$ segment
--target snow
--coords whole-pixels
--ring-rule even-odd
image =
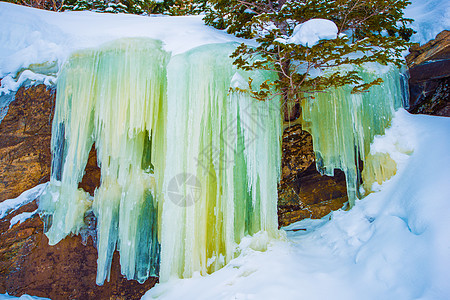
[[[26,300],[45,300],[50,298],[43,298],[34,296],[26,295],[26,294],[19,297],[10,296],[6,293],[7,294],[0,294],[0,300],[11,300],[15,299]]]
[[[35,82],[41,82],[48,86],[56,83],[56,76],[49,76],[41,74],[37,74],[30,70],[24,70],[19,76],[17,80],[15,80],[13,75],[9,74],[4,77],[1,82],[3,87],[0,87],[0,95],[3,91],[6,95],[10,91],[16,91],[28,81]]]
[[[199,276],[189,279],[174,279],[150,289],[142,299],[299,299],[448,299],[450,295],[450,236],[447,231],[450,226],[450,185],[450,156],[448,152],[450,145],[450,118],[412,115],[401,109],[396,114],[392,125],[384,137],[376,137],[372,152],[387,152],[396,161],[399,170],[395,176],[382,184],[379,192],[373,193],[357,203],[351,211],[339,210],[320,220],[307,219],[285,227],[286,238],[271,241],[266,252],[254,247],[262,237],[256,235],[241,242],[241,254],[222,269],[208,276]]]
[[[321,40],[336,39],[338,34],[338,29],[336,25],[333,21],[324,19],[312,19],[300,24],[295,27],[291,37],[286,41],[289,43],[299,44],[307,47],[311,47],[317,44]]]
[[[0,2],[0,18],[2,25],[2,30],[0,34],[0,78],[10,75],[7,80],[2,80],[0,94],[18,90],[19,84],[15,83],[17,73],[33,64],[40,64],[57,62],[59,69],[71,53],[80,49],[97,47],[107,42],[125,37],[147,37],[163,41],[164,45],[164,50],[169,51],[174,55],[185,52],[201,45],[236,41],[243,42],[244,40],[235,37],[224,32],[205,25],[202,20],[203,16],[190,16],[170,17],[160,16],[154,17],[123,14],[95,13],[87,11],[71,11],[59,13],[42,10]],[[20,83],[28,79],[39,79],[30,71],[19,79]],[[54,80],[56,74],[42,74],[51,77],[40,78],[45,79],[49,82]]]
[[[173,55],[181,53],[198,46],[206,44],[236,41],[240,42],[245,41],[203,24],[202,16],[167,17],[163,16],[153,17],[122,14],[95,13],[87,11],[68,12],[58,13],[0,2],[0,18],[2,22],[2,31],[0,35],[0,78],[4,78],[0,87],[0,95],[16,91],[24,81],[52,83],[56,81],[56,74],[52,71],[45,71],[37,72],[30,70],[20,74],[24,70],[29,68],[33,64],[57,63],[59,69],[73,51],[85,48],[97,47],[102,44],[123,37],[148,37],[164,41],[166,51],[171,51]],[[450,29],[450,3],[445,0],[433,0],[429,1],[416,0],[404,11],[407,17],[416,19],[412,27],[420,33],[413,36],[412,41],[423,43],[431,38],[444,29]],[[310,47],[316,44],[319,40],[336,38],[337,32],[337,27],[332,21],[323,19],[313,19],[296,26],[293,35],[286,40],[278,39],[279,42],[286,42],[300,44]],[[9,103],[1,104],[0,106],[5,106]]]
[[[15,224],[19,224],[22,223],[28,219],[32,218],[32,217],[38,213],[38,210],[36,210],[32,212],[25,212],[17,215],[13,217],[10,221],[10,227],[8,228],[12,228]]]
[[[444,30],[450,30],[450,1],[446,0],[412,0],[410,5],[405,9],[404,16],[407,18],[415,19],[411,26],[417,33],[413,35],[411,41],[423,44],[436,37],[437,34]]]
[[[44,183],[39,185],[38,185],[33,188],[28,190],[24,192],[16,198],[6,200],[0,203],[0,219],[4,218],[8,213],[21,207],[22,206],[31,202],[39,197],[45,189],[49,183]]]
[[[448,232],[450,225],[450,154],[450,118],[410,115],[402,110],[397,113],[392,126],[384,136],[375,139],[370,151],[388,153],[397,162],[398,172],[394,177],[376,188],[376,192],[357,202],[351,211],[337,211],[320,220],[307,219],[284,228],[284,238],[270,240],[267,250],[259,247],[267,237],[261,234],[246,238],[240,243],[241,254],[222,269],[208,276],[196,276],[190,279],[172,279],[150,290],[142,299],[298,299],[450,299],[450,236]],[[72,12],[56,13],[0,2],[0,18],[2,25],[0,36],[0,78],[3,78],[0,94],[15,91],[26,79],[51,82],[57,77],[57,70],[31,71],[30,65],[56,62],[59,70],[72,51],[96,46],[123,37],[148,37],[162,40],[167,51],[177,54],[201,45],[241,40],[203,25],[202,16],[182,17],[149,17],[119,14],[98,14],[90,12]],[[435,37],[440,31],[450,28],[450,3],[446,0],[415,0],[405,11],[405,16],[416,20],[411,26],[418,32],[411,41],[423,43]],[[289,41],[311,46],[321,39],[335,38],[333,25],[324,21],[320,26],[311,26],[317,33],[308,37],[302,25]],[[35,199],[44,190],[45,183],[25,192],[17,198],[0,202],[0,217]],[[27,216],[20,215],[10,222],[12,226]],[[0,299],[18,299],[4,294]],[[19,299],[40,299],[24,295]]]

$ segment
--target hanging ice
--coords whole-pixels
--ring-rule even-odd
[[[245,72],[235,69],[229,56],[236,44],[219,44],[202,46],[173,57],[162,49],[161,42],[149,39],[125,39],[107,45],[97,50],[86,50],[73,54],[58,78],[57,97],[52,133],[52,172],[50,184],[40,200],[40,210],[44,219],[50,244],[55,244],[69,234],[77,234],[84,225],[84,216],[92,211],[97,218],[98,284],[102,284],[109,276],[113,252],[119,249],[121,270],[126,277],[142,282],[150,276],[159,274],[161,281],[175,277],[190,277],[196,272],[203,274],[214,272],[232,259],[242,238],[263,231],[265,235],[274,236],[277,232],[277,183],[279,178],[281,125],[279,99],[261,102],[244,93],[230,91],[230,87],[246,88],[249,75],[255,87],[277,74],[265,71]],[[352,206],[358,195],[361,178],[359,161],[364,162],[365,182],[379,181],[396,171],[389,158],[380,154],[369,156],[369,146],[375,135],[382,134],[389,123],[395,109],[400,106],[401,88],[397,68],[378,68],[359,71],[367,82],[381,76],[385,83],[364,94],[350,95],[350,86],[316,95],[314,100],[303,102],[303,125],[313,136],[318,168],[322,173],[331,175],[336,167],[346,172],[349,200]],[[95,143],[101,174],[101,182],[93,197],[77,187],[83,176],[89,152]]]
[[[370,82],[381,76],[383,84],[371,87],[368,93],[351,94],[351,87],[347,86],[322,93],[314,94],[314,99],[302,101],[303,128],[311,133],[313,140],[313,145],[316,156],[317,169],[323,174],[333,176],[335,169],[340,169],[346,173],[347,190],[350,206],[354,205],[356,199],[361,198],[360,185],[362,181],[366,182],[365,186],[369,188],[374,181],[380,182],[395,174],[396,167],[392,159],[383,155],[369,156],[370,145],[375,135],[382,135],[390,123],[393,114],[402,104],[402,93],[401,74],[395,66],[383,66],[375,64],[368,64],[358,70],[365,82]],[[365,170],[364,174],[366,178],[361,178],[361,168]]]
[[[91,208],[98,219],[97,230],[98,265],[97,283],[102,284],[108,278],[112,256],[114,249],[119,248],[122,272],[128,278],[143,281],[150,275],[156,275],[159,267],[159,245],[156,237],[158,185],[163,174],[165,157],[164,125],[165,119],[166,66],[169,55],[161,49],[161,42],[148,39],[129,39],[112,43],[99,50],[88,50],[75,53],[66,64],[58,80],[56,105],[52,133],[52,150],[53,156],[51,182],[47,192],[40,198],[40,210],[51,220],[47,234],[50,244],[54,245],[70,233],[77,234],[83,224],[84,215]],[[95,142],[101,174],[101,185],[96,191],[93,199],[77,185],[83,177],[88,155]]]
[[[120,251],[121,272],[128,278],[142,282],[151,275],[157,275],[161,268],[161,281],[173,276],[187,277],[198,271],[203,274],[219,269],[234,256],[237,243],[242,237],[263,230],[274,236],[277,230],[277,214],[276,205],[280,158],[280,120],[278,99],[260,103],[247,95],[228,91],[231,85],[246,85],[248,76],[253,76],[256,85],[274,75],[268,71],[249,74],[236,71],[229,56],[237,45],[221,44],[204,46],[174,57],[162,50],[160,42],[148,39],[128,39],[115,42],[97,50],[86,50],[73,54],[58,79],[57,99],[52,134],[52,151],[53,155],[51,183],[40,201],[41,214],[47,221],[49,244],[55,244],[69,234],[77,234],[83,225],[83,217],[91,210],[97,218],[98,284],[102,284],[109,275],[112,256],[115,249]],[[89,152],[94,142],[101,171],[101,183],[93,198],[77,186],[83,176]]]
[[[173,57],[168,66],[168,113],[167,142],[167,161],[165,177],[165,188],[169,191],[175,183],[171,180],[180,174],[188,174],[197,180],[200,196],[196,199],[189,195],[190,184],[178,186],[185,202],[181,205],[176,201],[171,201],[176,195],[166,194],[161,218],[161,269],[160,280],[165,281],[171,276],[190,277],[195,271],[204,274],[218,270],[233,257],[236,246],[244,235],[251,235],[262,230],[274,235],[277,229],[277,183],[279,176],[280,154],[280,115],[279,100],[259,102],[245,94],[229,93],[230,86],[246,88],[248,75],[235,69],[229,56],[235,47],[232,43],[203,46],[187,53]],[[274,75],[269,72],[255,72],[251,74],[256,86]]]

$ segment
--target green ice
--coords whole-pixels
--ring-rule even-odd
[[[173,57],[162,48],[161,42],[149,39],[124,39],[106,45],[99,49],[88,49],[73,54],[65,65],[58,79],[57,96],[52,136],[52,173],[50,186],[40,200],[41,215],[45,217],[49,244],[54,245],[70,234],[78,234],[83,227],[85,215],[92,211],[97,218],[97,242],[98,256],[97,283],[101,285],[109,276],[113,252],[117,249],[120,253],[121,272],[128,278],[143,282],[150,276],[160,275],[162,281],[172,277],[189,277],[196,272],[204,274],[217,270],[235,256],[238,244],[244,236],[264,231],[273,236],[277,231],[277,183],[279,178],[281,121],[278,99],[260,103],[246,94],[229,91],[231,86],[245,87],[249,76],[254,77],[256,84],[274,76],[271,72],[244,73],[235,69],[229,56],[236,44],[222,44],[203,46]],[[83,177],[88,156],[93,143],[97,152],[98,164],[101,169],[101,182],[93,197],[78,187]],[[189,182],[170,183],[181,177],[194,180],[194,186]]]

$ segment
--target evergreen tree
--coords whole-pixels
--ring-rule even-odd
[[[89,10],[97,12],[125,13],[138,14],[156,14],[179,15],[186,15],[199,14],[205,10],[207,6],[207,0],[165,0],[161,1],[151,0],[67,0],[62,7],[62,10]]]
[[[168,2],[168,6],[167,13],[171,15],[177,16],[178,15],[197,15],[201,13],[206,10],[207,4],[207,0],[174,0],[172,1],[166,1]]]
[[[282,0],[277,1],[265,0],[213,0],[207,11],[205,20],[207,24],[244,38],[254,38],[259,45],[255,48],[241,44],[233,54],[237,66],[245,70],[258,69],[274,69],[280,76],[275,82],[267,82],[262,85],[259,92],[253,91],[249,81],[249,90],[256,99],[265,100],[270,94],[271,87],[275,87],[286,103],[298,103],[306,95],[329,88],[350,84],[354,86],[353,92],[363,92],[375,84],[383,82],[380,78],[371,82],[364,82],[357,72],[351,69],[339,70],[335,67],[346,65],[361,65],[368,62],[377,62],[383,64],[395,64],[400,67],[403,63],[401,53],[409,45],[408,41],[414,30],[407,27],[411,20],[403,18],[403,10],[410,2],[406,0],[298,0],[294,1]],[[296,26],[312,19],[325,19],[333,21],[338,27],[338,38],[319,41],[316,45],[310,46],[286,42],[292,34]]]
[[[121,0],[117,1],[111,0],[66,0],[63,6],[62,5],[62,10],[74,10],[78,11],[83,10],[89,10],[97,12],[124,13],[140,14],[147,13],[158,13],[162,5],[154,1],[150,0]]]

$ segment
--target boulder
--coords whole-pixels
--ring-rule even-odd
[[[157,282],[157,278],[151,278],[142,284],[132,280],[127,280],[121,275],[118,252],[115,253],[112,265],[110,281],[101,286],[96,285],[97,252],[90,237],[84,246],[80,236],[69,236],[55,246],[49,246],[47,237],[43,234],[43,224],[38,214],[23,222],[10,227],[10,220],[15,216],[24,212],[36,212],[37,206],[35,201],[12,212],[0,221],[0,293],[8,293],[15,296],[26,294],[50,298],[54,300],[65,299],[138,299]],[[0,201],[17,197],[24,191],[49,180],[51,161],[50,145],[51,137],[51,126],[55,96],[54,90],[42,85],[25,88],[20,88],[0,126]],[[79,186],[92,194],[100,181],[100,170],[97,166],[94,146],[90,153],[85,175]]]
[[[51,161],[50,145],[51,135],[52,110],[54,105],[55,95],[54,89],[48,89],[44,84],[27,88],[21,87],[16,94],[15,100],[11,103],[7,114],[0,124],[0,191],[0,201],[17,197],[24,191],[49,180]]]
[[[345,178],[345,174],[339,170],[335,170],[335,177],[323,176],[316,170],[315,159],[312,142],[312,136],[307,132],[302,130],[301,126],[298,124],[285,128],[283,135],[282,146],[282,177],[278,187],[278,214],[279,226],[285,226],[300,220],[307,218],[321,218],[329,213],[333,210],[339,209],[348,201]]]
[[[437,35],[435,39],[430,41],[423,45],[415,44],[409,49],[410,54],[406,56],[406,61],[409,68],[431,61],[445,60],[450,59],[450,30],[445,30]]]
[[[10,222],[11,218],[23,212],[34,211],[38,208],[35,201],[0,220],[0,293],[7,292],[11,295],[18,296],[25,294],[51,298],[52,300],[81,299],[112,299],[119,300],[138,299],[157,282],[157,278],[151,278],[141,285],[135,280],[128,280],[121,275],[118,252],[115,253],[111,269],[110,281],[101,286],[97,286],[95,282],[96,278],[97,251],[90,237],[84,246],[80,236],[73,236],[67,237],[56,245],[48,246],[48,240],[43,233],[43,224],[38,215],[10,228]]]
[[[409,85],[410,97],[408,110],[412,113],[417,113],[441,116],[450,116],[450,90],[449,86],[450,80],[450,31],[446,30],[437,35],[435,39],[422,46],[416,45],[410,48],[410,53],[406,58],[410,73]]]

